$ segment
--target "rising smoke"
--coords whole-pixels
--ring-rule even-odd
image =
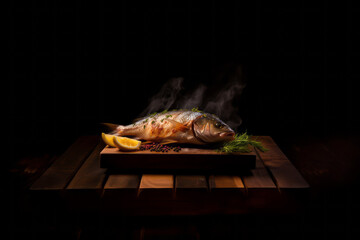
[[[181,97],[177,102],[177,108],[184,109],[191,109],[195,107],[199,107],[202,106],[202,101],[203,103],[204,96],[206,89],[207,89],[205,85],[201,84],[191,92]]]
[[[240,96],[242,92],[246,85],[244,79],[242,67],[238,64],[235,68],[225,74],[221,74],[220,79],[225,82],[224,87],[219,89],[220,90],[216,93],[212,99],[211,97],[204,106],[204,111],[214,113],[219,116],[230,125],[234,129],[241,125],[242,121],[238,111],[239,111],[238,106],[234,105],[234,99]]]
[[[168,109],[173,106],[177,99],[178,99],[180,91],[184,88],[182,86],[184,79],[182,78],[172,78],[167,82],[163,85],[159,92],[150,99],[150,103],[149,104],[144,110],[141,114],[141,116],[144,116],[149,114],[149,113],[161,111],[167,109]]]
[[[240,96],[243,90],[246,85],[243,79],[243,74],[241,66],[237,66],[233,70],[219,76],[222,87],[218,87],[215,92],[208,93],[208,87],[202,84],[194,88],[194,90],[188,90],[183,88],[184,78],[173,78],[166,82],[157,94],[152,97],[146,109],[142,112],[141,117],[153,112],[159,112],[166,109],[170,109],[174,108],[179,109],[190,109],[197,107],[206,112],[215,114],[228,124],[234,129],[241,125],[242,121],[240,116],[238,107],[234,103],[234,99]]]

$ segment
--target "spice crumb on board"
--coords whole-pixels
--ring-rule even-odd
[[[157,143],[152,143],[150,144],[145,144],[141,146],[140,147],[139,151],[149,150],[153,152],[153,151],[158,152],[168,152],[172,150],[173,151],[177,152],[181,151],[181,147],[177,146],[173,146],[165,145]]]

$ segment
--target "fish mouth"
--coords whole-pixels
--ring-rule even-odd
[[[227,137],[234,138],[235,134],[234,132],[230,131],[228,132],[226,132],[220,133],[220,137]]]

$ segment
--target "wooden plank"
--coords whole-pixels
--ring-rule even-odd
[[[102,200],[103,202],[103,209],[106,211],[111,212],[115,214],[119,211],[123,213],[126,212],[132,212],[137,209],[138,203],[136,200],[140,183],[140,175],[131,175],[115,174],[111,174],[108,178],[104,186],[104,192]]]
[[[140,190],[149,189],[173,189],[174,183],[174,177],[173,175],[157,174],[143,174],[142,177],[140,184]]]
[[[71,179],[90,153],[95,147],[99,140],[99,137],[95,136],[82,136],[75,141],[66,151],[66,152],[59,157],[44,173],[31,187],[30,190],[60,190],[65,188]]]
[[[137,171],[143,173],[155,173],[155,171],[163,171],[161,172],[172,170],[179,172],[224,172],[239,171],[239,169],[249,169],[255,167],[255,160],[256,156],[255,152],[249,153],[237,153],[231,154],[219,153],[212,149],[184,148],[179,152],[172,151],[166,152],[151,152],[151,150],[130,152],[122,152],[115,148],[106,147],[101,153],[101,167],[112,169],[121,169],[121,171]]]
[[[264,164],[270,171],[275,180],[276,184],[279,189],[288,189],[305,188],[309,188],[308,184],[297,170],[293,165],[287,158],[270,136],[262,136],[257,139],[262,142],[265,147],[270,150],[266,152],[257,151],[257,152]]]
[[[253,213],[262,213],[267,210],[272,209],[281,208],[281,204],[283,204],[281,197],[281,195],[276,186],[271,175],[264,165],[260,158],[257,155],[256,164],[256,169],[251,169],[249,174],[241,176],[246,190],[246,197],[242,203],[246,210]]]
[[[172,175],[160,174],[144,174],[141,179],[139,189],[139,198],[144,199],[160,199],[158,200],[168,199],[173,197],[174,189],[174,176]]]
[[[186,189],[206,190],[208,189],[208,185],[206,180],[206,176],[200,175],[176,175],[175,190]]]
[[[251,175],[243,176],[243,179],[247,189],[276,189],[276,186],[266,169],[262,168],[260,169],[255,169],[250,172],[252,173]]]
[[[77,209],[82,209],[93,210],[98,209],[100,205],[99,203],[101,198],[102,192],[103,183],[106,176],[105,172],[106,170],[99,167],[99,156],[100,152],[105,146],[102,140],[99,139],[98,144],[79,169],[69,184],[66,188],[66,191],[62,192],[62,195],[70,206]]]
[[[110,175],[104,187],[104,190],[113,190],[132,189],[138,189],[140,184],[140,176],[138,175],[125,175],[117,174],[115,175]]]
[[[73,190],[77,189],[78,190],[93,189],[97,190],[102,189],[103,183],[106,175],[105,174],[106,169],[101,168],[99,167],[100,163],[100,155],[99,157],[100,151],[106,146],[101,139],[98,144],[78,171],[67,187],[66,189]]]
[[[245,175],[242,176],[242,177],[244,184],[248,190],[255,189],[271,189],[276,190],[276,186],[268,171],[259,157],[257,155],[256,160],[256,168],[250,170],[249,174]]]
[[[222,175],[211,175],[209,178],[209,186],[211,190],[222,189],[244,189],[245,187],[242,180],[241,180],[240,176]]]
[[[200,197],[205,197],[208,191],[208,186],[206,178],[206,176],[200,175],[177,175],[176,178],[175,184],[175,188],[176,198],[179,199],[189,199],[192,201],[199,201]]]
[[[211,192],[211,196],[212,196],[218,200],[215,201],[223,203],[219,205],[229,206],[229,199],[231,199],[239,203],[239,200],[244,197],[245,191],[245,187],[243,182],[240,176],[226,175],[212,175],[210,176],[209,177],[209,187]]]
[[[235,213],[240,213],[259,212],[270,207],[276,206],[280,195],[272,179],[259,158],[257,158],[257,168],[251,170],[247,173],[240,176],[231,176],[213,175],[209,177],[209,183],[213,198],[218,212],[226,213],[230,214]]]

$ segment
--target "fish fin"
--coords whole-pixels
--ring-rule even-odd
[[[171,119],[166,119],[166,121],[167,121],[173,125],[173,128],[179,131],[183,131],[184,132],[190,129],[188,128],[190,127],[188,127],[183,124]]]
[[[142,120],[144,120],[149,116],[144,116],[146,117],[139,117],[132,120],[132,123],[135,123]]]
[[[115,131],[118,127],[119,125],[111,123],[101,123],[102,128],[103,126],[104,131],[111,132]]]
[[[108,132],[108,134],[116,135],[120,136],[123,130],[124,126],[111,123],[101,123],[101,124],[105,130],[103,130]]]
[[[143,144],[141,145],[152,143],[152,141],[145,141],[140,143]]]
[[[160,142],[160,143],[164,145],[168,144],[177,143],[178,143],[178,141],[172,140],[167,140],[165,139]]]

